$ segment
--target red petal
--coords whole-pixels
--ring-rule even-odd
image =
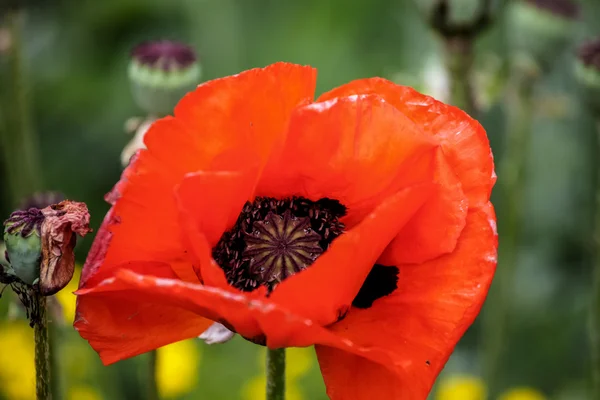
[[[307,346],[318,342],[347,349],[348,344],[327,330],[306,319],[294,315],[264,298],[256,298],[253,293],[233,293],[219,289],[185,282],[178,279],[168,279],[143,275],[127,270],[122,270],[93,288],[78,291],[78,300],[82,308],[75,326],[100,354],[106,364],[147,351],[151,343],[162,345],[168,342],[196,336],[198,330],[186,329],[180,332],[181,321],[176,318],[186,315],[192,324],[202,320],[199,315],[224,323],[245,337],[252,338],[265,334],[268,339],[267,344],[273,348],[288,346]],[[119,299],[124,302],[121,310],[111,299]],[[154,309],[160,312],[156,317],[145,311]],[[166,327],[164,321],[169,321],[173,325]],[[140,344],[135,341],[147,336]],[[198,328],[207,329],[203,322]],[[162,310],[171,310],[166,315]]]
[[[203,233],[208,241],[208,245],[212,248],[217,244],[224,232],[233,227],[244,205],[252,196],[257,175],[246,170],[246,172],[217,171],[213,172],[200,171],[195,173],[186,175],[183,181],[176,191],[180,210],[184,212],[186,219],[190,219],[198,231]]]
[[[327,325],[338,320],[347,311],[377,259],[388,243],[425,202],[434,190],[433,185],[427,184],[404,189],[388,199],[360,223],[336,239],[325,253],[321,256],[307,269],[289,278],[276,287],[270,298],[274,303],[295,313],[308,318],[321,325]],[[307,290],[314,294],[307,297]]]
[[[264,162],[268,158],[274,146],[283,143],[285,132],[292,110],[301,104],[312,102],[316,83],[316,69],[287,63],[276,63],[265,68],[246,71],[240,74],[207,82],[201,85],[193,92],[185,96],[175,108],[175,117],[186,125],[188,129],[196,133],[197,147],[201,148],[199,155],[200,159],[206,158],[201,155],[210,153],[212,169],[221,169],[242,170],[246,168],[249,154]],[[163,150],[165,157],[173,157],[178,152],[171,152],[168,148]],[[188,172],[207,168],[206,165],[197,165]],[[186,148],[178,145],[175,150],[180,151]],[[146,136],[149,149],[151,136]],[[165,142],[172,140],[167,137],[161,140]]]
[[[434,181],[437,185],[436,193],[432,195],[416,214],[400,231],[380,257],[379,262],[384,265],[395,265],[407,263],[421,263],[453,251],[465,225],[468,208],[468,201],[464,195],[460,182],[448,166],[441,149],[436,155],[433,168],[435,175]]]
[[[445,154],[452,169],[458,177],[469,200],[470,207],[476,207],[487,203],[496,178],[494,171],[493,158],[485,131],[481,125],[458,108],[444,104],[428,96],[419,93],[411,88],[397,85],[387,80],[380,78],[358,80],[348,83],[320,96],[318,101],[324,101],[343,96],[366,94],[377,94],[394,106],[412,120],[425,132],[436,137],[440,141]]]
[[[114,193],[117,199],[111,212],[111,217],[100,230],[104,243],[84,267],[83,285],[99,267],[108,269],[130,260],[150,260],[170,262],[182,280],[197,281],[196,275],[191,267],[179,236],[178,211],[173,194],[176,185],[180,183],[186,173],[220,168],[224,163],[228,168],[245,170],[249,166],[260,166],[265,163],[273,147],[282,141],[290,114],[295,107],[313,100],[316,72],[313,68],[279,62],[266,68],[247,71],[238,75],[207,82],[183,98],[175,109],[175,117],[166,117],[154,123],[144,138],[147,147],[126,170]]]
[[[421,400],[426,398],[434,381],[446,362],[458,341],[477,316],[487,294],[496,267],[497,236],[495,230],[495,217],[490,203],[483,207],[469,212],[465,229],[454,252],[424,264],[400,266],[398,289],[391,295],[378,300],[368,309],[352,309],[346,318],[331,327],[332,331],[366,349],[386,349],[393,362],[385,365],[391,373],[374,373],[382,370],[370,361],[356,357],[357,351],[350,354],[320,346],[317,350],[328,392],[332,400],[342,399],[369,400],[373,398],[412,400]],[[380,392],[391,394],[383,397],[377,396]],[[364,390],[365,387],[374,388],[375,392]]]
[[[128,292],[105,292],[93,293],[93,289],[83,289],[76,293],[92,293],[87,295],[79,295],[77,301],[77,311],[74,325],[84,339],[88,340],[90,344],[99,354],[104,363],[108,364],[152,350],[167,344],[199,335],[214,322],[188,311],[165,304],[148,303]],[[129,263],[124,266],[140,273],[149,273],[165,278],[178,279],[169,266],[162,263]]]
[[[267,165],[256,194],[278,198],[296,195],[315,200],[326,197],[336,199],[348,208],[348,214],[344,221],[349,228],[359,222],[388,196],[415,183],[421,183],[427,179],[431,180],[431,171],[428,167],[419,169],[424,174],[415,174],[415,164],[427,164],[434,153],[437,143],[425,135],[407,118],[377,96],[356,96],[349,98],[341,98],[322,103],[316,103],[299,108],[292,115],[286,142],[281,152],[274,155]]]

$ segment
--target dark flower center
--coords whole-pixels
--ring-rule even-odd
[[[344,225],[338,220],[346,214],[346,208],[339,201],[325,198],[315,201],[299,197],[280,199],[265,197],[258,197],[252,202],[247,202],[232,229],[224,233],[212,252],[213,257],[224,271],[228,282],[233,286],[243,291],[251,291],[263,285],[271,292],[278,283],[307,268],[317,259],[344,230]],[[392,293],[397,287],[399,271],[398,267],[375,264],[371,270],[352,304],[356,308],[370,308],[376,300]]]
[[[274,285],[291,275],[308,267],[324,250],[318,245],[322,237],[311,229],[309,217],[299,218],[292,216],[290,210],[286,210],[283,216],[269,212],[264,221],[256,221],[253,225],[254,229],[251,234],[246,234],[246,248],[242,254],[242,257],[249,260],[249,267],[252,274],[268,285]]]
[[[314,201],[298,197],[283,199],[260,197],[251,202],[247,202],[233,228],[224,234],[213,250],[213,257],[223,269],[230,284],[244,291],[251,291],[263,285],[270,290],[288,277],[309,267],[344,230],[344,226],[339,220],[346,212],[346,208],[337,201],[326,198]]]
[[[398,281],[399,268],[394,266],[386,266],[378,264],[375,264],[368,275],[359,292],[356,296],[352,303],[353,306],[359,308],[369,308],[373,305],[374,301],[390,294],[396,290]]]

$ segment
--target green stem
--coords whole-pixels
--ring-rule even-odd
[[[486,304],[485,312],[482,319],[483,339],[483,368],[486,381],[492,394],[498,390],[497,379],[502,355],[505,351],[506,339],[514,278],[518,263],[518,252],[521,230],[521,213],[524,197],[526,163],[529,150],[534,107],[533,100],[534,75],[521,69],[513,71],[513,82],[509,87],[514,88],[507,98],[508,127],[505,150],[499,169],[498,177],[504,200],[504,207],[502,211],[501,238],[499,252],[499,264]]]
[[[53,399],[62,399],[63,375],[60,374],[61,366],[59,354],[60,350],[61,337],[63,333],[59,321],[50,321],[48,325],[49,330],[50,352],[50,362],[51,368],[54,372],[51,376],[51,390]]]
[[[595,191],[595,206],[594,229],[593,235],[594,241],[594,259],[592,289],[592,294],[589,317],[590,321],[590,339],[592,363],[592,379],[593,389],[592,398],[600,398],[600,162],[596,160],[597,164],[596,167],[597,179]],[[600,118],[597,122],[597,148],[598,154],[596,158],[600,157]]]
[[[473,42],[472,38],[466,36],[462,37],[453,37],[445,39],[446,55],[446,65],[450,78],[450,103],[466,112],[475,118],[476,107],[471,84],[471,72],[473,61]]]
[[[151,400],[159,400],[160,396],[159,397],[157,382],[157,362],[158,354],[157,350],[153,350],[148,353],[148,379],[147,383],[148,391],[146,399]]]
[[[41,173],[38,144],[32,128],[31,112],[29,101],[29,87],[26,73],[25,50],[22,36],[24,21],[24,15],[22,11],[14,11],[7,14],[6,19],[11,42],[9,54],[9,63],[5,80],[10,88],[4,93],[2,109],[11,111],[2,113],[4,120],[0,132],[2,136],[1,143],[5,159],[7,175],[14,205],[20,202],[22,198],[39,189],[41,181]]]
[[[266,400],[285,400],[285,348],[279,349],[267,349],[267,372],[266,395]]]
[[[38,318],[35,322],[34,327],[35,357],[36,381],[36,396],[37,400],[52,400],[51,387],[50,344],[48,330],[48,324],[46,299],[47,298],[35,292],[32,297],[34,302],[36,303],[34,308],[39,312]]]

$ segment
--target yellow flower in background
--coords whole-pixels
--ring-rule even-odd
[[[487,390],[484,382],[479,377],[463,375],[465,376],[455,376],[445,379],[440,382],[436,393],[435,400],[486,400],[487,396]]]
[[[21,321],[12,321],[0,325],[0,390],[9,400],[30,400],[35,398],[35,376],[33,330],[27,324]]]
[[[157,383],[159,392],[162,398],[172,398],[177,397],[192,391],[196,385],[198,380],[198,372],[201,355],[196,341],[192,340],[188,340],[174,343],[158,349],[157,352]]]
[[[61,290],[55,296],[61,305],[64,317],[66,322],[70,324],[73,323],[75,316],[76,300],[76,296],[73,294],[78,288],[81,272],[80,266],[76,265],[73,277],[66,287]]]
[[[96,390],[89,386],[80,385],[74,386],[69,389],[68,400],[101,400],[104,398]]]
[[[509,390],[503,393],[497,400],[546,400],[546,397],[542,393],[535,389],[526,387],[518,387]]]
[[[316,361],[316,355],[312,347],[308,347],[304,348],[286,348],[286,377],[287,381],[293,381],[307,374]],[[263,368],[266,360],[263,357]],[[266,349],[264,355],[266,358]]]
[[[291,400],[303,400],[304,398],[297,382],[297,380],[308,373],[316,361],[316,356],[312,347],[305,348],[286,348],[286,399]],[[258,360],[261,374],[253,378],[245,384],[242,393],[244,400],[260,400],[264,399],[266,387],[266,349],[262,348],[259,354]]]

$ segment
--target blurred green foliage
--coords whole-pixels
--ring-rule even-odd
[[[143,116],[130,95],[126,71],[129,50],[142,40],[168,38],[190,43],[198,50],[206,80],[283,60],[311,65],[319,69],[317,93],[359,77],[382,76],[425,90],[432,84],[425,73],[428,65],[441,63],[441,46],[410,0],[296,0],[58,0],[36,3],[27,12],[25,39],[35,130],[40,141],[43,189],[60,190],[72,199],[88,203],[96,229],[108,208],[102,197],[118,179],[121,171],[119,154],[130,138],[124,132],[124,121],[133,116]],[[592,210],[593,202],[594,122],[579,99],[572,74],[573,46],[554,63],[536,91],[536,115],[526,173],[527,187],[522,210],[523,239],[521,243],[509,322],[509,341],[503,354],[501,374],[498,378],[504,388],[523,385],[534,386],[553,399],[577,399],[587,386],[588,350],[586,339],[586,310],[589,291]],[[105,399],[144,399],[144,356],[103,368],[93,350],[66,324],[61,354],[67,386],[80,390],[74,399],[95,399],[85,388],[92,388]],[[207,346],[192,341],[198,352],[197,380],[192,391],[174,398],[243,398],[247,384],[263,373],[259,366],[262,349],[238,338],[225,345]],[[501,16],[477,43],[476,73],[486,79],[492,100],[480,119],[488,132],[497,160],[501,159],[506,114],[502,102],[502,75],[508,52],[505,17]],[[460,344],[442,376],[481,373],[478,355],[480,336],[477,322]],[[600,32],[600,2],[582,1],[582,17],[572,43]],[[324,388],[314,357],[309,370],[296,379],[302,399],[325,399]],[[0,215],[8,215],[13,206],[9,192],[1,191]],[[82,263],[94,235],[90,235],[78,246],[78,258]],[[501,238],[503,199],[495,194]],[[0,316],[8,314],[8,301],[1,301]],[[12,329],[14,322],[5,322],[0,329]],[[174,358],[172,369],[186,360]],[[7,350],[0,340],[0,354]],[[0,68],[7,67],[1,58]]]

